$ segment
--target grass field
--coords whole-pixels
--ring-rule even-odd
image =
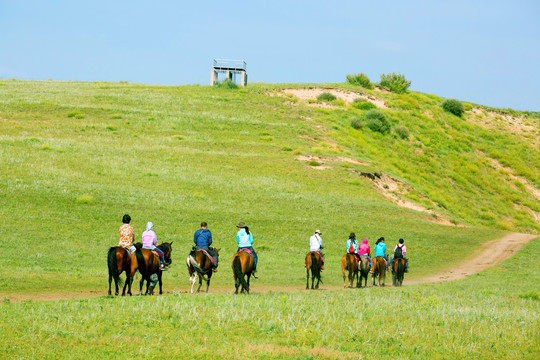
[[[405,239],[411,264],[408,280],[442,270],[471,256],[480,244],[511,231],[539,233],[540,202],[533,191],[540,187],[539,114],[490,109],[472,104],[462,119],[443,111],[437,96],[412,92],[401,96],[337,83],[324,86],[359,91],[383,100],[388,108],[382,110],[393,126],[407,126],[410,138],[350,127],[351,120],[366,113],[339,100],[323,108],[290,96],[270,96],[282,88],[312,86],[256,84],[237,90],[204,86],[158,86],[121,83],[95,83],[0,80],[0,215],[3,238],[0,242],[0,295],[96,291],[107,292],[106,250],[117,244],[122,215],[129,212],[138,239],[148,220],[153,222],[159,241],[173,241],[173,265],[165,277],[165,291],[177,293],[161,297],[124,299],[106,298],[37,303],[2,304],[3,345],[13,357],[41,358],[84,357],[120,357],[124,351],[144,357],[162,357],[149,341],[172,345],[162,354],[209,358],[213,347],[235,359],[243,350],[262,358],[357,357],[361,354],[399,358],[402,349],[408,356],[435,357],[486,357],[495,348],[502,357],[531,357],[538,352],[537,286],[505,266],[462,282],[391,289],[253,294],[249,297],[232,297],[227,294],[193,297],[178,294],[189,287],[184,261],[200,221],[208,222],[223,263],[212,282],[212,289],[233,289],[228,262],[236,249],[235,234],[237,221],[245,221],[252,229],[260,259],[259,278],[252,287],[284,286],[296,290],[306,286],[303,265],[309,237],[317,227],[323,231],[327,263],[323,287],[333,288],[342,284],[339,263],[350,231],[373,242],[384,235],[390,248],[400,237]],[[400,207],[378,192],[370,180],[358,175],[365,171],[389,173],[414,189],[399,196],[439,213],[460,227],[441,225],[433,215]],[[216,323],[205,317],[201,334],[188,330],[195,315],[216,314]],[[404,308],[403,331],[393,321],[398,307]],[[299,159],[300,155],[328,159],[323,165]],[[527,277],[538,280],[538,272],[520,264]],[[373,332],[373,317],[388,330]],[[537,240],[520,256],[526,262],[525,252],[537,250]],[[491,299],[494,311],[482,307]]]

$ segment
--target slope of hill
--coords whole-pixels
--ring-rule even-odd
[[[132,216],[137,238],[148,220],[154,222],[159,241],[173,241],[175,265],[167,275],[174,281],[173,287],[188,285],[182,262],[200,221],[207,221],[226,264],[235,249],[235,226],[240,220],[247,222],[253,232],[261,261],[259,284],[301,286],[305,280],[302,266],[308,238],[316,228],[321,228],[327,249],[327,284],[340,284],[339,261],[350,231],[373,242],[384,235],[390,247],[402,236],[407,241],[414,270],[410,278],[447,267],[472,253],[482,242],[502,236],[506,230],[538,233],[539,189],[538,115],[489,109],[469,103],[463,119],[442,111],[439,97],[413,92],[397,95],[379,90],[365,91],[343,84],[324,85],[338,92],[368,99],[380,107],[393,126],[403,125],[411,134],[404,140],[393,131],[386,135],[349,126],[352,120],[366,112],[352,107],[346,99],[325,104],[309,97],[305,100],[284,90],[309,86],[257,84],[238,90],[201,86],[157,86],[117,83],[44,82],[5,80],[0,81],[0,158],[3,165],[0,177],[0,213],[5,241],[0,242],[0,283],[9,285],[9,291],[91,290],[105,286],[105,254],[108,247],[116,244],[121,217],[126,212]],[[228,270],[217,273],[212,286],[231,286]],[[372,179],[361,174],[381,174]]]

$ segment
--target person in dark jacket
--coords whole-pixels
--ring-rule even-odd
[[[218,264],[218,253],[212,246],[211,248],[212,242],[212,236],[210,231],[207,227],[207,222],[201,222],[201,228],[195,232],[194,237],[194,241],[196,249],[201,249],[207,251],[214,260],[213,267],[213,271],[216,271]]]

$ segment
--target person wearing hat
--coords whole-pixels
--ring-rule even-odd
[[[253,242],[254,242],[252,234],[249,230],[248,226],[244,222],[240,222],[237,226],[238,230],[236,237],[238,243],[238,247],[237,252],[244,248],[249,250],[252,252],[254,260],[254,265],[253,272],[255,272],[257,267],[258,257],[255,251],[252,246]]]
[[[160,263],[160,271],[165,271],[169,269],[164,265],[164,255],[163,251],[157,248],[157,236],[153,229],[153,222],[147,222],[146,229],[142,235],[142,248],[145,249],[153,250],[157,252]]]
[[[317,229],[315,232],[315,234],[311,236],[309,240],[310,246],[310,252],[313,251],[319,252],[323,264],[320,268],[324,270],[324,254],[323,256],[322,249],[324,248],[321,236],[321,231]]]

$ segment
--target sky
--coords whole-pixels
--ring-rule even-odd
[[[372,1],[350,0],[199,1],[166,0],[137,1],[0,0],[0,78],[73,81],[122,81],[164,85],[209,84],[213,59],[234,59],[247,61],[248,82],[281,83],[333,83],[346,81],[346,74],[364,73],[373,82],[380,82],[380,74],[401,73],[411,82],[411,90],[493,107],[520,110],[540,111],[540,0],[455,0],[451,1],[391,0]]]

